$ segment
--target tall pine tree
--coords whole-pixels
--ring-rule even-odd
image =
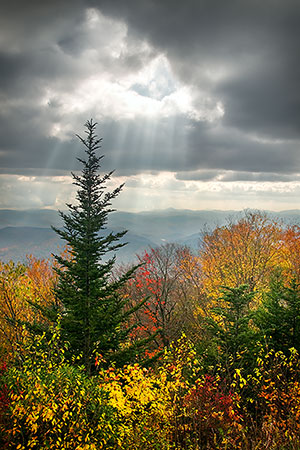
[[[127,231],[116,233],[105,233],[108,216],[111,211],[111,202],[120,192],[123,185],[110,192],[106,191],[106,184],[114,172],[110,172],[101,177],[99,173],[101,156],[96,155],[102,141],[95,135],[96,123],[91,120],[85,123],[87,138],[78,137],[85,147],[86,159],[78,159],[82,165],[82,171],[80,175],[72,173],[73,182],[78,188],[76,205],[68,204],[69,213],[60,212],[64,225],[63,229],[53,228],[68,245],[70,249],[70,257],[54,255],[57,262],[58,285],[55,289],[55,296],[62,306],[61,328],[63,337],[69,342],[72,355],[82,355],[82,362],[90,375],[94,364],[95,352],[99,352],[108,361],[122,359],[122,355],[126,354],[125,363],[131,351],[128,347],[128,338],[131,328],[128,324],[128,319],[133,311],[126,307],[127,301],[118,294],[119,289],[133,274],[133,269],[114,282],[111,276],[115,261],[115,255],[109,258],[106,256],[122,246],[119,241]]]

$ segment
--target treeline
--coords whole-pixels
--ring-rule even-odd
[[[60,319],[53,324],[42,312],[55,303],[54,293],[58,278],[54,262],[29,258],[27,264],[1,264],[0,322],[2,367],[0,403],[1,415],[1,436],[3,448],[38,449],[54,448],[95,449],[103,448],[172,449],[233,448],[250,449],[298,449],[300,445],[299,415],[300,411],[300,368],[298,355],[300,344],[300,228],[284,227],[263,215],[250,213],[236,223],[230,223],[205,235],[197,253],[176,244],[165,244],[138,256],[141,264],[117,292],[125,300],[124,307],[135,311],[128,318],[127,341],[121,345],[129,348],[136,342],[147,342],[128,364],[108,362],[103,355],[94,353],[94,371],[90,377],[79,356],[70,351],[70,346],[62,336]],[[111,282],[128,272],[128,268],[119,267],[112,274]]]

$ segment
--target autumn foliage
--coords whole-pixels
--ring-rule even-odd
[[[277,265],[281,264],[281,259],[283,243],[283,234],[281,226],[264,215],[252,213],[247,213],[244,217],[236,223],[230,223],[226,226],[215,229],[212,233],[205,236],[203,242],[199,255],[204,276],[203,281],[204,288],[211,297],[217,297],[220,286],[236,287],[242,284],[248,284],[250,289],[254,291],[260,292],[267,287],[270,274]]]
[[[297,226],[286,227],[261,214],[246,213],[242,218],[205,235],[197,251],[176,244],[166,244],[139,255],[140,264],[133,277],[118,292],[133,313],[127,320],[128,339],[122,350],[140,340],[146,347],[144,358],[137,352],[136,360],[119,367],[106,361],[104,354],[93,354],[95,371],[91,377],[80,363],[81,356],[71,352],[70,345],[63,339],[60,318],[54,324],[43,316],[43,308],[54,304],[53,290],[57,281],[51,262],[29,258],[25,264],[0,263],[0,343],[0,447],[4,449],[82,449],[87,450],[110,449],[163,450],[242,449],[296,450],[300,448],[300,232]]]

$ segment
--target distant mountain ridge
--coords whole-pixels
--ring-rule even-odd
[[[10,227],[0,228],[0,260],[5,261],[11,260],[24,262],[26,258],[26,255],[32,255],[41,258],[49,258],[52,253],[59,253],[63,250],[64,246],[57,235],[53,231],[51,228],[28,227]]]
[[[31,255],[38,258],[46,259],[50,258],[52,254],[58,254],[63,251],[65,244],[55,232],[51,228],[25,227],[6,227],[0,229],[0,260],[6,262],[11,260],[15,262],[25,262],[27,257]],[[133,262],[136,258],[136,254],[140,254],[144,249],[157,246],[156,244],[147,238],[136,235],[129,231],[119,242],[128,244],[119,249],[116,254],[118,258],[118,263],[128,263]],[[106,233],[113,231],[107,228]]]
[[[161,244],[165,242],[176,242],[196,248],[203,231],[213,229],[217,226],[221,226],[227,223],[228,219],[235,221],[242,217],[243,211],[197,210],[180,210],[169,208],[165,210],[147,211],[136,213],[119,211],[110,214],[107,232],[112,231],[129,230],[122,241],[129,243],[117,252],[118,261],[127,263],[133,261],[137,254],[141,254],[144,250]],[[59,253],[65,245],[51,228],[51,224],[59,228],[63,225],[57,210],[25,210],[25,211],[2,209],[0,213],[0,260],[5,261],[11,260],[18,261],[24,261],[27,253],[40,258],[48,258],[53,253]],[[300,210],[287,210],[278,212],[265,211],[270,217],[277,218],[287,224],[300,224]]]

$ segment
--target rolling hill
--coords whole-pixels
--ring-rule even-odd
[[[111,231],[130,230],[122,240],[129,243],[117,252],[117,261],[126,263],[134,261],[136,254],[141,254],[145,249],[159,245],[165,242],[177,242],[195,249],[203,232],[225,224],[229,220],[235,221],[241,216],[243,212],[231,211],[201,211],[179,210],[171,209],[136,213],[124,212],[115,212],[110,214],[107,232]],[[62,224],[59,214],[54,210],[27,210],[23,211],[9,210],[0,210],[0,260],[5,261],[11,260],[16,261],[24,261],[27,255],[31,254],[39,258],[48,258],[53,253],[58,253],[63,249],[64,244],[52,229],[51,225],[61,228]],[[275,217],[289,224],[300,224],[300,210],[284,211],[278,213],[268,212],[271,217]]]

